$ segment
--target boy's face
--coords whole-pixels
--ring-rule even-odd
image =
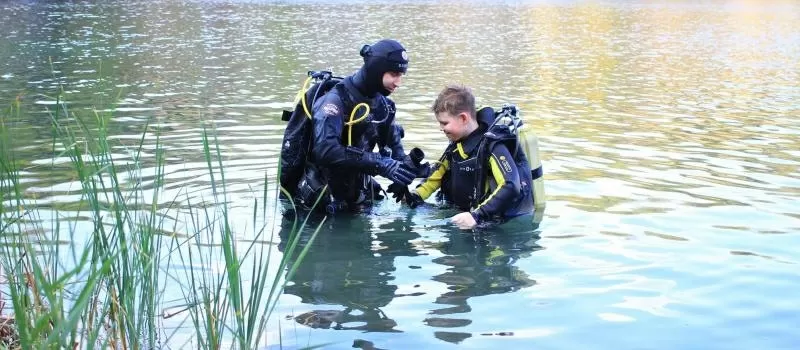
[[[392,94],[397,88],[399,88],[402,82],[403,73],[390,71],[384,73],[382,80],[384,88]]]
[[[468,132],[467,126],[469,121],[470,116],[466,113],[463,112],[456,115],[453,115],[445,111],[436,114],[436,118],[439,124],[440,128],[445,134],[450,141],[458,141],[467,136]]]

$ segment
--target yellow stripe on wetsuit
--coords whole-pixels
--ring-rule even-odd
[[[438,168],[416,189],[417,194],[419,194],[422,199],[426,199],[437,190],[440,188],[443,176],[449,169],[449,161],[445,159],[440,164]]]
[[[473,211],[479,209],[495,197],[495,196],[501,189],[506,180],[503,174],[503,170],[498,163],[500,163],[495,154],[491,154],[489,160],[491,172],[496,184],[496,188],[481,204],[476,207]],[[487,184],[485,188],[489,189],[488,182],[488,177],[487,179]]]

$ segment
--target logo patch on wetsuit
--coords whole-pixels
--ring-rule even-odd
[[[505,156],[502,156],[498,158],[501,166],[505,172],[511,172],[511,167]]]
[[[331,115],[335,115],[339,114],[339,110],[338,106],[332,103],[329,103],[322,106],[322,109],[326,114]]]

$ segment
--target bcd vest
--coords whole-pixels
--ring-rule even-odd
[[[488,106],[477,111],[477,120],[488,129],[481,135],[477,146],[467,150],[467,159],[462,159],[457,155],[456,144],[449,145],[442,160],[446,157],[449,164],[449,171],[442,181],[442,193],[445,199],[449,201],[461,210],[472,210],[482,203],[499,185],[490,177],[489,158],[492,150],[499,142],[507,147],[513,158],[512,166],[516,166],[519,175],[520,187],[520,195],[516,197],[515,202],[501,215],[506,218],[531,213],[534,208],[534,176],[541,177],[541,166],[533,173],[522,144],[518,139],[518,134],[510,132],[502,127],[496,127],[494,121],[497,114]]]

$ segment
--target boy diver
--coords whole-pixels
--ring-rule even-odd
[[[441,158],[437,169],[420,185],[413,191],[404,196],[407,204],[413,208],[420,204],[439,188],[444,200],[451,203],[457,208],[464,211],[452,217],[450,221],[461,229],[469,229],[486,222],[503,222],[514,217],[532,213],[534,209],[531,170],[525,155],[515,137],[509,138],[496,137],[492,131],[495,115],[491,108],[486,108],[476,111],[475,98],[471,90],[465,86],[451,85],[443,89],[433,104],[432,109],[440,128],[451,141]]]

